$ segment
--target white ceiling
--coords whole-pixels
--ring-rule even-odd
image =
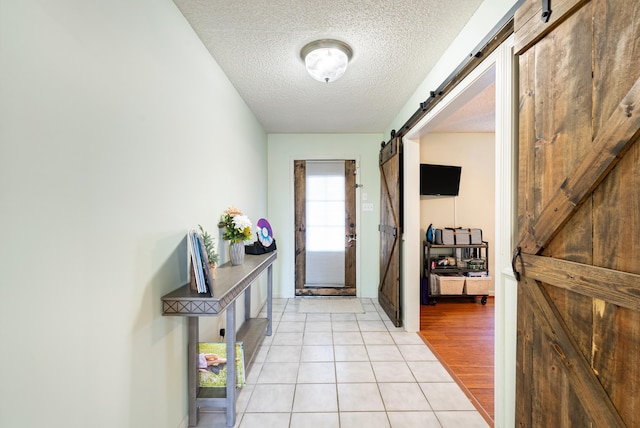
[[[446,112],[442,117],[438,117],[438,123],[428,132],[439,133],[462,132],[477,132],[479,133],[495,131],[495,82],[493,82],[478,94],[474,96],[462,106],[456,110],[450,113]]]
[[[479,6],[482,0],[348,0],[174,0],[195,31],[268,133],[349,133],[382,132],[391,122]],[[299,53],[301,48],[311,40],[332,38],[344,41],[352,47],[354,55],[345,75],[338,81],[326,84],[315,81],[307,73]],[[457,132],[474,131],[458,127]]]

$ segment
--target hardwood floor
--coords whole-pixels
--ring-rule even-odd
[[[494,300],[491,296],[483,307],[478,300],[474,303],[468,298],[451,298],[439,300],[435,306],[421,305],[421,329],[420,334],[426,343],[473,402],[477,409],[492,427],[494,416]]]

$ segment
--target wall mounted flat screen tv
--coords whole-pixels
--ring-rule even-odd
[[[461,166],[438,165],[428,164],[420,164],[420,195],[426,195],[449,196],[457,196],[459,192],[459,188],[461,172]]]

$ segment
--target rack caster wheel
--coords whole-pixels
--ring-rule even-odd
[[[487,296],[483,296],[481,299],[481,303],[482,305],[486,305],[487,301],[488,296],[487,298]]]

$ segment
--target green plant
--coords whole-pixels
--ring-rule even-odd
[[[216,251],[216,245],[214,237],[207,232],[201,225],[198,225],[201,233],[201,237],[210,263],[217,263],[219,259],[219,255]]]

